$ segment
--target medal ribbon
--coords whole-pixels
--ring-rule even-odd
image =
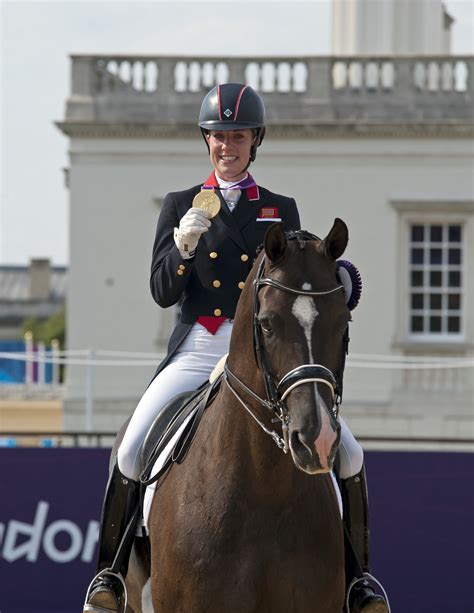
[[[240,181],[226,188],[221,188],[215,175],[214,171],[204,183],[202,189],[214,189],[239,190],[245,190],[248,200],[251,201],[259,200],[259,189],[254,179],[249,172],[246,177]]]

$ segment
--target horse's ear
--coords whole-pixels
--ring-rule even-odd
[[[287,245],[287,240],[283,230],[283,223],[275,223],[266,231],[264,242],[264,247],[266,255],[272,262],[276,262],[282,258],[285,252]]]
[[[322,252],[330,258],[336,260],[343,254],[348,242],[348,229],[344,221],[339,218],[336,218],[332,227],[329,233],[321,242],[319,249]]]

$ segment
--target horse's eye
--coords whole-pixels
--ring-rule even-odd
[[[259,321],[262,331],[266,334],[271,334],[273,331],[271,324],[270,319],[266,317],[262,317]]]

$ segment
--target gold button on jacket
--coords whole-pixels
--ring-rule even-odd
[[[179,265],[179,270],[180,270],[184,271],[186,267],[182,264]]]
[[[238,283],[239,290],[240,289],[242,290],[244,287],[245,283],[242,281]]]
[[[215,259],[219,256],[218,255],[217,253],[213,251],[209,255],[210,258]]]
[[[249,257],[247,254],[242,254],[240,257],[241,261],[245,262],[248,261]]]
[[[184,274],[183,270],[179,269],[177,270],[177,274],[181,276],[182,275]]]
[[[221,286],[221,282],[218,280],[214,280],[212,283],[213,287],[218,288]]]
[[[213,313],[215,314],[213,315],[217,317],[221,316],[222,312],[219,308],[215,309]]]

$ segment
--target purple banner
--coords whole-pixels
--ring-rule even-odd
[[[1,484],[2,502],[0,506],[0,613],[77,613],[81,610],[85,589],[94,572],[100,507],[107,476],[108,449],[37,449],[0,449]],[[391,598],[392,613],[471,613],[474,608],[472,593],[474,531],[473,527],[474,495],[472,484],[474,469],[474,454],[443,453],[366,452],[366,458],[370,489],[373,572],[384,584]]]
[[[44,449],[18,448],[14,449],[0,449],[0,461],[2,502],[0,506],[0,578],[0,613],[78,613],[81,609],[87,583],[93,575],[101,504],[107,477],[108,449]]]
[[[393,613],[472,613],[474,609],[472,582],[474,578],[474,490],[473,486],[474,466],[474,454],[449,452],[366,452],[366,462],[369,481],[373,571],[382,581],[390,596]]]

